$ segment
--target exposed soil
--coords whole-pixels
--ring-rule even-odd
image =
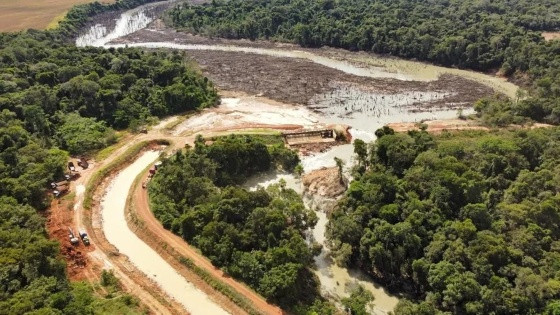
[[[444,131],[461,130],[489,130],[489,128],[480,125],[480,122],[472,120],[452,119],[447,120],[435,120],[427,121],[423,122],[423,125],[427,126],[427,131],[431,133],[440,133]],[[386,125],[393,129],[397,132],[404,132],[412,130],[419,130],[422,124],[414,123],[391,123]]]
[[[299,155],[302,156],[309,156],[318,153],[322,153],[327,151],[333,147],[341,144],[337,142],[317,142],[315,143],[296,144],[290,145],[290,148],[297,150]]]
[[[198,50],[190,50],[185,52],[220,89],[241,91],[251,94],[259,94],[275,100],[294,104],[308,104],[314,95],[327,93],[342,85],[355,85],[371,91],[390,94],[406,91],[431,92],[440,92],[449,94],[445,98],[425,104],[413,104],[419,107],[443,107],[460,104],[466,106],[485,96],[493,95],[494,91],[488,86],[458,76],[446,74],[433,81],[405,81],[388,78],[372,78],[353,75],[303,59],[276,57],[250,53]],[[284,49],[306,51],[316,54],[344,59],[343,53],[338,49],[327,48],[317,49],[307,49],[288,44],[281,44],[263,41],[212,39],[179,32],[163,27],[161,21],[155,21],[150,27],[121,38],[113,43],[150,42],[174,42],[180,44],[220,45],[264,48],[282,50]]]
[[[231,287],[249,300],[257,310],[263,314],[282,314],[282,310],[276,306],[270,304],[262,297],[243,284],[235,280],[216,267],[207,259],[180,237],[165,229],[161,224],[153,215],[149,207],[147,190],[140,185],[137,185],[132,192],[131,206],[127,207],[129,214],[129,225],[134,232],[146,243],[155,250],[180,273],[197,287],[202,290],[213,298],[219,301],[221,305],[226,307],[233,314],[245,314],[246,312],[220,293],[211,288],[207,283],[178,261],[178,256],[184,256],[191,260],[199,267],[204,269],[215,278]],[[143,174],[142,181],[146,181],[147,174]]]
[[[482,97],[494,94],[490,88],[456,76],[444,75],[439,80],[431,82],[403,81],[392,79],[375,79],[355,76],[308,61],[289,58],[280,58],[253,54],[215,51],[190,51],[186,54],[195,60],[199,65],[204,74],[208,76],[217,86],[223,89],[243,91],[252,94],[261,94],[272,99],[289,103],[308,104],[314,95],[327,93],[344,84],[358,85],[382,93],[397,93],[403,91],[417,91],[422,92],[435,91],[448,92],[454,94],[439,102],[430,105],[445,105],[441,103],[462,103],[471,104]]]
[[[429,133],[440,133],[446,131],[473,130],[480,130],[489,131],[490,128],[481,125],[479,121],[475,120],[450,119],[448,120],[438,120],[426,121],[421,124],[415,123],[391,123],[386,125],[398,132],[406,132],[412,130],[420,130],[422,124],[426,126]],[[523,126],[519,125],[511,125],[505,128],[512,129],[520,129],[524,128],[529,129],[554,127],[553,125],[538,123]]]
[[[556,40],[560,40],[560,32],[543,32],[542,35],[546,41]]]
[[[343,194],[346,190],[346,186],[343,179],[339,176],[339,171],[337,167],[331,168],[322,168],[303,175],[303,184],[305,193],[324,198],[335,198]]]
[[[136,296],[154,313],[168,314],[187,313],[179,303],[167,297],[165,293],[153,282],[141,272],[130,262],[126,256],[121,255],[117,249],[105,239],[103,231],[101,227],[100,214],[96,211],[88,211],[82,210],[80,204],[80,209],[83,213],[84,218],[83,223],[87,228],[92,244],[96,245],[96,251],[91,253],[89,257],[94,260],[104,268],[113,270],[123,285],[125,290]],[[143,137],[141,136],[119,149],[107,159],[103,161],[103,165],[110,163],[113,159],[119,156],[132,145],[143,140],[143,138],[154,139],[160,135],[149,135]],[[116,173],[116,172],[104,179],[104,182],[97,189],[98,193],[104,191]],[[94,199],[93,209],[98,209],[101,195],[97,194]]]
[[[97,189],[98,194],[94,198],[93,211],[83,209],[83,193],[77,194],[73,201],[66,205],[59,205],[57,199],[52,205],[49,223],[49,234],[61,242],[62,250],[68,263],[72,279],[97,282],[102,269],[112,269],[121,281],[125,290],[139,298],[153,312],[162,314],[179,313],[185,313],[184,308],[175,301],[168,298],[164,292],[136,268],[125,255],[120,255],[117,249],[105,239],[98,210],[101,197],[100,193],[104,191],[114,176],[108,176]],[[117,149],[107,158],[101,162],[90,161],[90,167],[86,170],[80,170],[81,177],[71,184],[70,192],[76,192],[77,185],[85,185],[96,171],[122,154],[131,146],[139,142],[166,138],[172,142],[170,151],[177,150],[194,141],[194,135],[180,136],[172,135],[173,131],[164,128],[168,120],[151,129],[148,134],[132,135],[122,140],[127,143]],[[226,279],[227,284],[238,283],[233,285],[240,293],[250,299],[260,309],[270,314],[277,314],[281,312],[279,308],[269,304],[260,296],[245,286],[230,278],[221,271],[213,266],[199,254],[195,253],[205,263],[195,260],[198,265],[215,275],[221,275],[219,279]],[[186,278],[236,314],[243,312],[220,293],[214,290],[207,284],[176,261],[171,256],[163,257],[180,271],[183,267],[182,274]],[[161,252],[161,248],[170,247],[178,248],[175,252],[187,257],[191,255],[182,251],[181,246],[188,246],[184,241],[163,229],[147,209],[146,215],[150,215],[154,224],[159,226],[163,231],[158,230],[152,237],[153,248]],[[82,224],[88,231],[92,244],[87,250],[87,256],[83,245],[78,246],[80,253],[70,247],[66,227],[71,226],[76,231]],[[204,131],[205,136],[216,136],[231,133],[231,130],[209,129]],[[158,242],[153,240],[159,239],[161,233],[168,233],[177,238],[174,242]],[[241,130],[254,127],[240,121],[231,128]],[[270,125],[271,130],[282,130],[287,126],[279,125]],[[223,95],[240,96],[246,94],[222,92]],[[301,124],[291,128],[302,128]],[[271,102],[275,105],[280,106],[283,104]],[[85,262],[85,268],[81,268]]]
[[[67,263],[67,269],[68,277],[72,280],[86,280],[90,277],[86,268],[91,267],[85,253],[89,252],[93,250],[92,246],[87,247],[81,242],[76,245],[70,244],[68,227],[73,228],[75,233],[78,232],[74,229],[72,207],[73,209],[73,201],[64,198],[52,200],[50,208],[46,211],[47,219],[46,227],[50,237],[59,241],[61,254]]]

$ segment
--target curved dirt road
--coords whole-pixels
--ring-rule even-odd
[[[120,254],[113,244],[107,241],[102,225],[100,207],[101,195],[105,194],[107,182],[98,188],[91,212],[83,207],[84,193],[78,194],[74,200],[74,229],[86,228],[93,245],[88,248],[88,264],[87,269],[92,269],[97,274],[103,269],[112,269],[120,279],[123,285],[128,291],[139,298],[155,314],[174,314],[187,312],[177,300],[172,299],[155,283],[145,275],[124,255]],[[251,303],[254,309],[264,314],[282,314],[282,309],[268,303],[265,299],[244,285],[227,276],[178,237],[163,229],[159,223],[152,215],[148,207],[142,215],[148,215],[144,221],[149,222],[155,234],[152,240],[156,241],[163,240],[172,247],[176,247],[181,255],[189,258],[215,278],[228,285]],[[172,135],[172,130],[165,130],[166,123],[173,121],[177,117],[172,117],[153,128],[148,134],[141,134],[127,137],[123,146],[117,149],[105,159],[98,162],[92,161],[88,170],[81,171],[81,177],[72,183],[73,192],[79,186],[85,187],[93,174],[103,166],[110,163],[120,156],[133,145],[142,141],[151,141],[161,139],[173,141],[168,150],[172,151],[184,147],[186,143],[193,144],[195,134],[179,135]],[[244,314],[243,310],[224,295],[214,289],[192,272],[183,275],[187,280],[197,285],[224,307],[236,314]],[[199,132],[207,137],[232,133],[235,130],[242,130],[248,128],[245,122],[226,130],[218,126]],[[176,268],[182,266],[172,256],[159,253],[169,263]],[[145,241],[152,249],[157,250],[150,242]],[[272,126],[267,125],[266,129],[270,130]],[[284,126],[275,126],[282,130]]]
[[[128,228],[126,218],[126,195],[132,186],[136,175],[159,158],[160,151],[146,151],[130,165],[123,169],[111,182],[101,203],[102,215],[102,224],[106,239],[117,248],[119,252],[127,256],[134,265],[172,298],[184,306],[186,310],[195,314],[227,314],[229,313],[216,302],[211,300],[209,296],[197,288],[189,281],[179,275],[176,270],[151,248],[141,240]]]
[[[239,282],[227,275],[221,270],[213,265],[209,260],[188,244],[185,240],[165,229],[159,221],[154,216],[149,207],[149,203],[147,190],[142,188],[141,185],[137,185],[134,189],[132,196],[132,210],[143,223],[143,230],[140,234],[149,235],[157,235],[158,241],[163,242],[173,249],[177,253],[193,261],[199,267],[205,270],[217,279],[233,288],[240,294],[249,299],[255,308],[264,314],[283,314],[283,311],[278,307],[269,303],[261,296],[245,285]],[[147,174],[143,174],[142,180],[146,180]],[[167,257],[167,259],[176,259],[173,257]]]

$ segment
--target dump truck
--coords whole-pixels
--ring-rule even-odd
[[[79,231],[79,235],[82,240],[82,241],[86,246],[90,245],[90,241],[88,236],[85,230],[84,229],[80,229]]]
[[[77,163],[78,165],[79,166],[83,168],[83,169],[87,169],[89,166],[89,164],[86,159],[82,157],[82,158],[79,159]]]
[[[78,238],[75,237],[73,230],[69,227],[68,226],[69,235],[69,239],[71,244],[73,245],[77,245],[79,242]]]
[[[67,192],[68,192],[69,188],[67,185],[63,185],[61,186],[57,186],[53,191],[53,195],[58,198],[59,197]]]
[[[73,162],[69,161],[71,162],[68,162],[68,169],[72,172],[74,172],[76,170]]]

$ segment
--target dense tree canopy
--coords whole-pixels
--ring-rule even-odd
[[[459,314],[518,314],[541,313],[548,309],[557,307],[560,296],[560,246],[560,187],[559,166],[560,130],[556,128],[525,131],[465,132],[434,137],[421,130],[397,135],[387,128],[377,133],[380,137],[365,158],[367,167],[357,167],[354,180],[332,215],[327,232],[338,261],[361,268],[393,289],[408,291],[419,305],[404,300],[398,307],[397,314],[428,314],[443,311]]]
[[[253,191],[238,187],[247,177],[280,166],[292,171],[298,161],[297,154],[284,148],[281,140],[277,138],[276,143],[267,145],[257,138],[246,136],[230,136],[217,139],[208,146],[200,137],[194,149],[189,149],[184,153],[180,152],[165,161],[149,185],[151,207],[155,215],[164,225],[198,248],[218,266],[223,268],[231,275],[244,281],[264,296],[292,310],[299,304],[312,304],[317,297],[317,282],[308,268],[314,255],[312,249],[305,241],[304,232],[315,224],[317,219],[313,212],[306,209],[299,195],[281,184]]]
[[[107,300],[97,298],[88,284],[70,284],[66,277],[64,261],[60,257],[59,244],[48,240],[43,218],[39,213],[50,201],[46,193],[49,181],[61,179],[69,154],[82,154],[103,148],[115,140],[113,128],[126,128],[149,122],[154,117],[214,105],[217,101],[217,95],[211,83],[199,74],[186,66],[183,55],[159,52],[147,53],[134,49],[107,50],[96,48],[78,48],[68,43],[69,37],[93,14],[113,9],[126,8],[147,2],[143,0],[124,0],[108,6],[95,3],[72,9],[60,28],[52,31],[32,31],[17,33],[0,33],[0,314],[21,314],[34,312],[38,314],[91,314],[95,311],[104,311],[130,313],[135,311],[135,302],[130,296],[120,295]]]
[[[217,95],[210,82],[187,66],[183,55],[177,53],[171,54],[160,52],[146,53],[136,49],[118,49],[80,48],[63,44],[50,33],[34,32],[25,34],[0,34],[0,109],[13,112],[27,131],[47,144],[57,145],[73,153],[82,153],[104,147],[112,140],[110,127],[119,128],[133,127],[149,121],[151,117],[161,116],[214,105],[217,101]]]

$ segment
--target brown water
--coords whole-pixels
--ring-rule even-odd
[[[102,226],[106,239],[117,248],[120,253],[126,255],[133,264],[142,272],[161,287],[164,292],[181,304],[192,314],[229,314],[216,303],[211,300],[207,295],[185,279],[155,251],[141,240],[136,234],[129,229],[125,215],[126,198],[135,178],[160,156],[160,151],[150,151],[145,153],[132,164],[119,173],[109,186],[101,203]]]

